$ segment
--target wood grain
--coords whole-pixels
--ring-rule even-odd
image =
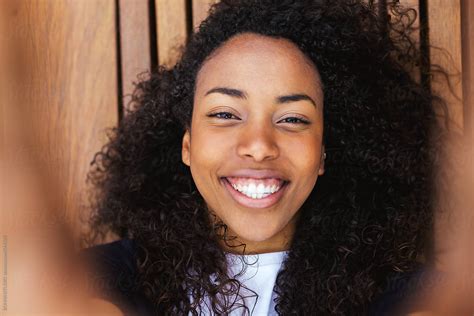
[[[35,132],[29,145],[12,155],[20,157],[32,156],[41,167],[41,171],[58,180],[59,185],[51,188],[51,198],[60,198],[65,201],[60,210],[64,217],[57,219],[77,223],[77,217],[85,202],[86,174],[93,156],[101,147],[106,140],[104,129],[117,124],[117,87],[115,25],[115,0],[92,1],[56,0],[31,1],[20,0],[14,20],[14,24],[22,50],[19,90],[23,95],[24,106],[17,110],[22,111],[18,122],[10,121],[8,123],[32,128]],[[41,220],[42,210],[31,209],[32,220]]]
[[[439,65],[445,68],[449,74],[450,86],[443,76],[435,73],[432,80],[432,87],[433,91],[445,99],[448,105],[450,120],[450,128],[457,131],[462,132],[463,126],[462,76],[461,74],[462,66],[461,22],[461,4],[460,0],[428,0],[428,9],[429,37],[430,46],[430,60],[432,65]]]
[[[128,108],[131,98],[130,94],[133,93],[134,87],[133,83],[137,81],[137,75],[151,69],[151,64],[150,35],[149,0],[119,0],[119,8],[120,42],[121,76],[123,100],[124,108]]]
[[[192,11],[193,23],[193,30],[195,30],[203,20],[207,17],[210,6],[214,3],[218,2],[218,0],[194,0],[192,1],[192,5],[193,13]]]
[[[474,37],[474,3],[470,0],[462,0],[462,44],[463,52],[462,50],[463,60],[463,87],[464,109],[464,116],[465,132],[468,133],[474,143],[474,79],[474,41],[472,40]]]
[[[157,33],[157,45],[159,64],[170,66],[174,65],[181,53],[181,46],[184,44],[187,37],[186,8],[185,0],[156,0]]]

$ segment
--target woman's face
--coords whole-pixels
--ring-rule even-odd
[[[184,163],[189,166],[197,188],[207,204],[209,212],[213,213],[227,225],[229,234],[238,237],[238,242],[246,243],[246,252],[261,253],[288,249],[294,230],[298,211],[311,192],[318,178],[324,171],[322,135],[323,131],[323,95],[319,75],[313,63],[291,41],[248,33],[235,36],[221,46],[204,64],[197,77],[191,128],[183,137],[182,158]]]

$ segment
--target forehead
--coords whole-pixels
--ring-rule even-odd
[[[249,33],[245,33],[236,36],[227,41],[213,53],[203,65],[198,74],[196,84],[196,94],[205,89],[224,85],[251,91],[257,89],[261,93],[267,92],[272,94],[287,92],[293,92],[297,90],[311,91],[315,94],[321,94],[320,77],[315,65],[295,44],[288,40]]]

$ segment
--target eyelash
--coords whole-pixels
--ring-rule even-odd
[[[303,124],[308,125],[309,123],[310,122],[305,119],[296,115],[294,116],[284,118],[284,120],[289,119],[296,119],[300,121],[295,123],[288,122],[288,123],[295,124]],[[215,112],[217,113],[213,113],[206,115],[209,117],[216,117],[220,114],[227,114],[235,117],[236,116],[231,113],[227,112]],[[225,119],[227,118],[223,118],[221,119]]]

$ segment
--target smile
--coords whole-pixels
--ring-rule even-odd
[[[282,198],[286,189],[288,182],[283,180],[274,178],[270,179],[230,178],[225,177],[220,179],[233,199],[241,205],[251,208],[266,208],[274,205]]]

